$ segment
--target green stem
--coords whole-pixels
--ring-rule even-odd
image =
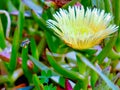
[[[24,47],[22,50],[22,68],[24,72],[25,75],[29,81],[30,82],[32,81],[32,77],[31,79],[32,75],[32,74],[28,68],[27,64],[28,58],[27,54],[28,56],[28,49],[27,45],[25,49]]]
[[[4,34],[4,31],[2,25],[1,18],[0,21],[0,46],[3,50],[6,46]]]
[[[43,84],[41,83],[40,82],[40,81],[36,74],[34,74],[33,77],[33,82],[35,86],[36,90],[44,90]]]
[[[104,0],[105,7],[105,11],[112,14],[112,5],[110,0]]]
[[[86,70],[86,65],[81,61],[79,57],[75,56],[77,57],[77,63],[79,71],[80,74],[84,75]],[[81,68],[82,66],[82,70]]]
[[[24,9],[23,4],[21,1],[19,11],[18,22],[17,27],[18,25],[18,29],[15,30],[17,31],[15,31],[13,40],[12,51],[10,59],[10,63],[9,68],[11,71],[12,73],[15,69],[17,64],[17,57],[19,46],[19,42],[22,37],[23,24],[24,18]],[[5,33],[7,34],[7,32]],[[8,36],[9,35],[7,35],[7,36]]]
[[[113,0],[114,8],[114,17],[115,15],[114,19],[114,23],[119,26],[120,26],[120,0]],[[120,27],[119,27],[117,40],[116,43],[116,49],[119,53],[120,51]]]
[[[37,48],[38,48],[38,56],[41,56],[45,48],[46,44],[46,40],[45,36],[43,36]]]
[[[80,57],[82,61],[88,66],[100,75],[101,77],[112,90],[119,90],[119,88],[115,85],[113,84],[115,83],[113,83],[100,71],[93,66],[95,65],[92,65],[92,64],[88,59],[81,55],[82,54],[77,53],[77,54],[79,57],[79,59]]]
[[[10,29],[11,23],[10,16],[8,12],[4,10],[0,10],[0,14],[5,14],[7,18],[8,24],[7,23],[6,34],[6,38],[9,38]]]
[[[108,56],[109,58],[114,59],[120,59],[120,53],[118,53],[112,49],[109,53]]]
[[[17,64],[17,58],[19,45],[19,35],[18,37],[19,31],[17,29],[14,33],[13,42],[14,40],[12,47],[12,51],[10,59],[9,68],[11,72],[12,74],[15,69]]]
[[[99,8],[101,9],[105,9],[105,6],[104,1],[106,0],[96,0],[100,2],[97,3]]]
[[[67,78],[69,78],[73,80],[84,80],[86,78],[84,76],[73,71],[68,70],[60,66],[54,59],[50,54],[50,52],[47,52],[47,58],[50,64],[56,71],[62,75]]]
[[[114,20],[115,24],[118,25],[120,24],[120,0],[113,0],[114,6],[114,17],[115,15]]]
[[[20,41],[22,37],[23,26],[24,24],[24,5],[21,1],[19,11],[18,22],[18,26]]]
[[[110,38],[109,42],[107,43],[105,47],[104,47],[100,53],[101,54],[97,54],[99,55],[97,56],[94,58],[93,58],[92,62],[95,62],[97,59],[100,65],[103,61],[104,61],[105,57],[109,55],[110,51],[111,51],[113,46],[114,46],[115,43],[117,38],[115,34],[114,37]]]

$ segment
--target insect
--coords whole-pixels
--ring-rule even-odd
[[[25,39],[24,42],[23,40],[20,46],[26,48],[26,47],[30,42],[30,40],[29,39]]]

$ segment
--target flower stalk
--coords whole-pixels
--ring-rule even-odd
[[[0,14],[5,14],[7,18],[8,22],[6,30],[6,38],[9,38],[10,29],[11,23],[10,16],[8,12],[4,10],[0,10]]]

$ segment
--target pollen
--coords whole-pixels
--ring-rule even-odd
[[[59,38],[60,38],[69,46],[75,49],[81,50],[82,49],[87,49],[92,47],[100,43],[100,42],[111,34],[117,31],[118,30],[118,26],[114,25],[115,24],[110,24],[113,17],[110,13],[105,13],[105,11],[104,10],[100,10],[96,8],[93,9],[87,8],[86,12],[83,6],[80,7],[74,6],[73,7],[69,7],[68,10],[62,9],[61,9],[57,12],[54,15],[53,13],[54,20],[49,19],[47,22],[48,27],[52,29],[54,29],[53,30]]]

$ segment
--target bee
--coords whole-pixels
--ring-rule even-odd
[[[28,39],[23,40],[25,41],[21,41],[23,42],[19,45],[22,47],[26,48],[26,47],[30,42],[30,40]]]

